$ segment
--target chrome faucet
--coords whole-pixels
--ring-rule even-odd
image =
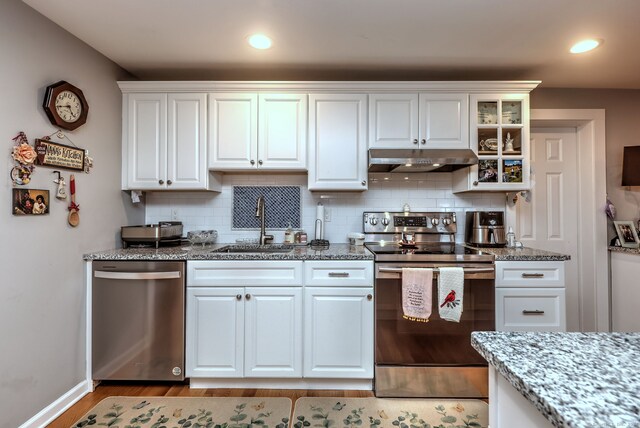
[[[265,232],[265,220],[266,216],[265,209],[265,201],[263,196],[259,196],[257,200],[256,213],[256,217],[260,219],[260,231],[259,244],[264,245],[269,243],[273,241],[274,237],[273,235],[267,235]]]

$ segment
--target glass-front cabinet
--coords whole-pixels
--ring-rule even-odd
[[[464,173],[458,170],[454,175],[454,192],[469,191],[515,191],[530,189],[529,140],[529,94],[472,94],[470,98],[470,138],[471,148],[478,154],[479,162]]]

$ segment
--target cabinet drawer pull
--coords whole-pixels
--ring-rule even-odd
[[[542,273],[522,273],[522,278],[544,278],[544,274]]]
[[[523,310],[522,313],[524,315],[542,315],[546,312],[542,310]]]
[[[328,275],[329,277],[334,278],[345,278],[350,276],[350,273],[348,272],[329,272]]]
[[[241,294],[237,294],[236,297],[237,300],[241,300],[242,299],[242,295]]]

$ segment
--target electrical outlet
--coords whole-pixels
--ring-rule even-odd
[[[331,220],[331,208],[325,207],[324,212],[324,222],[330,222]]]
[[[173,221],[177,221],[178,219],[178,209],[172,209],[171,216]]]

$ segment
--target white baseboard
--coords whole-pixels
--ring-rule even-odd
[[[50,423],[88,393],[90,392],[89,388],[89,384],[86,380],[81,382],[71,389],[20,426],[20,428],[37,428],[44,427]]]
[[[190,378],[190,388],[194,389],[209,388],[255,388],[278,389],[325,389],[348,390],[372,390],[372,379],[304,379],[294,378],[290,379],[280,378],[271,379],[243,378]]]

